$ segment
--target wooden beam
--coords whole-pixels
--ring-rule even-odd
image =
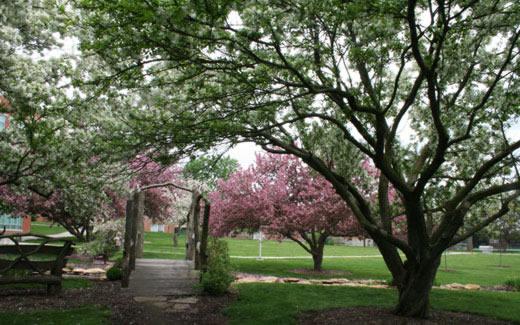
[[[135,254],[136,258],[142,258],[144,251],[144,215],[145,193],[141,191],[136,193],[134,197],[135,211],[136,237],[136,241]]]
[[[200,268],[204,273],[207,269],[207,262],[208,258],[207,251],[208,240],[209,230],[209,224],[210,210],[211,206],[209,200],[204,200],[204,210],[202,226],[200,242]]]
[[[127,288],[129,284],[129,279],[131,270],[130,265],[130,259],[131,245],[133,229],[132,230],[133,224],[133,202],[131,198],[127,200],[126,208],[125,229],[124,245],[123,258],[123,268],[122,287]]]
[[[200,207],[200,203],[202,196],[198,192],[195,202],[193,218],[193,235],[192,235],[194,247],[193,251],[194,267],[196,270],[200,270],[201,267],[200,262]]]

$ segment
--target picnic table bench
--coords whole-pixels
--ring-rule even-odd
[[[27,283],[47,284],[47,294],[55,294],[60,292],[62,280],[62,270],[68,260],[65,258],[73,252],[73,242],[69,240],[58,239],[29,233],[30,234],[20,234],[0,235],[0,241],[8,239],[11,243],[0,245],[0,285]],[[37,239],[39,243],[23,243],[24,236],[33,239]],[[20,271],[24,274],[19,275]]]

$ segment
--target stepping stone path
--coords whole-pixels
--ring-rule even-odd
[[[284,277],[266,276],[243,273],[237,273],[235,276],[235,283],[291,283],[309,285],[343,286],[356,287],[385,288],[391,288],[385,281],[381,280],[363,279],[350,279],[342,278],[320,279],[309,279],[311,280],[291,277]],[[443,285],[437,288],[452,290],[482,290],[481,286],[477,284],[462,284],[455,283]]]
[[[185,297],[163,296],[137,296],[132,299],[137,302],[147,305],[147,306],[160,309],[163,313],[180,313],[178,312],[197,313],[199,310],[194,306],[198,303],[198,298],[194,296]]]

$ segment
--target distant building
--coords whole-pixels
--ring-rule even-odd
[[[176,227],[177,226],[171,223],[167,224],[161,223],[154,223],[152,219],[146,216],[144,218],[144,231],[147,232],[153,232],[172,233],[175,229]]]
[[[27,216],[25,217],[14,216],[3,214],[0,217],[0,232],[3,232],[4,228],[6,230],[5,234],[20,233],[26,233],[30,232],[31,226],[31,218]]]

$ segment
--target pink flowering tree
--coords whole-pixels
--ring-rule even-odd
[[[61,225],[73,235],[81,241],[91,241],[95,225],[100,225],[110,220],[115,220],[124,217],[127,197],[124,192],[148,185],[174,180],[180,172],[175,166],[166,168],[161,167],[150,159],[139,157],[128,164],[130,177],[111,177],[110,172],[97,171],[94,175],[96,160],[91,158],[82,174],[78,173],[71,173],[61,179],[44,181],[39,187],[32,190],[26,186],[0,185],[0,212],[9,213],[15,215],[33,215],[42,216]],[[173,208],[177,193],[170,188],[154,188],[145,192],[145,214],[155,220],[166,221],[173,217]]]
[[[0,186],[0,200],[3,211],[15,215],[26,215],[41,216],[61,225],[71,234],[81,241],[88,241],[92,239],[93,227],[95,222],[101,222],[117,218],[124,215],[124,202],[120,195],[113,191],[99,187],[94,187],[94,184],[82,184],[76,183],[69,186],[62,184],[53,188],[48,195],[40,194],[33,191],[5,186]]]
[[[175,183],[184,184],[181,176],[182,170],[175,165],[164,167],[154,161],[148,157],[140,155],[130,162],[130,168],[133,175],[132,179],[129,184],[130,190],[135,190],[150,185],[172,182]],[[144,214],[153,219],[159,221],[170,221],[175,213],[175,202],[180,195],[179,190],[168,186],[147,189],[145,192],[145,206]]]
[[[329,236],[345,236],[359,233],[359,228],[350,210],[337,194],[331,185],[323,177],[313,174],[299,159],[285,155],[266,154],[257,156],[255,165],[247,169],[237,171],[227,179],[219,182],[216,190],[209,195],[212,205],[210,222],[213,235],[221,236],[226,235],[235,230],[248,230],[253,231],[261,229],[271,234],[291,239],[312,255],[315,271],[322,271],[323,252],[326,240]]]

